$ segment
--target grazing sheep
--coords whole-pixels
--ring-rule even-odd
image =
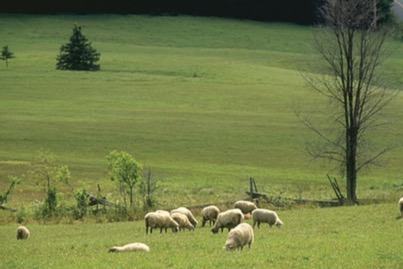
[[[150,227],[150,234],[154,228],[160,228],[160,233],[162,233],[162,231],[164,228],[166,233],[168,228],[171,228],[173,232],[177,232],[179,230],[179,226],[177,222],[173,220],[170,216],[163,213],[149,212],[151,213],[146,214],[145,219],[146,233],[147,235]]]
[[[156,210],[155,213],[161,214],[165,215],[170,216],[170,213],[168,211],[164,210]]]
[[[203,218],[202,223],[202,227],[204,227],[207,221],[209,221],[209,225],[213,224],[214,225],[220,211],[218,207],[213,205],[205,207],[204,207],[201,212],[202,218]]]
[[[223,232],[223,228],[227,228],[229,232],[230,230],[231,229],[235,227],[242,222],[244,218],[243,214],[240,209],[230,209],[228,210],[223,212],[218,215],[217,219],[215,224],[211,230],[213,233],[217,233],[220,228],[221,228],[221,232]]]
[[[237,208],[241,210],[243,214],[251,213],[253,210],[257,209],[256,205],[253,202],[241,200],[234,203],[234,208]]]
[[[238,249],[242,250],[245,245],[249,245],[249,249],[254,240],[254,235],[253,228],[247,223],[241,223],[229,232],[225,245],[225,249],[228,251]]]
[[[30,236],[30,232],[27,227],[23,226],[19,226],[17,229],[17,234],[16,236],[17,240],[25,240],[29,238]]]
[[[195,228],[197,226],[198,222],[195,218],[190,210],[184,207],[180,207],[171,211],[171,214],[176,213],[181,213],[187,216],[189,220]]]
[[[115,246],[109,249],[109,252],[123,252],[136,251],[140,251],[149,252],[150,250],[150,249],[146,244],[140,243],[132,243],[122,246]]]
[[[257,223],[258,228],[260,228],[260,223],[268,223],[270,227],[275,224],[278,228],[279,227],[283,225],[283,223],[278,216],[276,212],[271,210],[265,209],[257,209],[252,212],[253,224],[253,228]]]
[[[177,222],[179,226],[179,230],[183,230],[186,229],[190,230],[194,230],[194,227],[190,222],[187,216],[181,213],[176,212],[176,213],[171,214],[171,217]]]
[[[398,203],[400,211],[401,216],[399,217],[403,218],[403,197],[401,198],[400,199]]]

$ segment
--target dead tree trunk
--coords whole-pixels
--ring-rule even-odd
[[[357,186],[358,174],[361,169],[377,161],[389,148],[384,148],[376,152],[364,151],[362,146],[364,141],[368,144],[367,138],[368,131],[379,125],[377,115],[396,95],[387,91],[381,78],[377,75],[377,70],[383,60],[384,52],[383,46],[388,32],[377,27],[377,16],[376,11],[377,0],[356,0],[352,1],[340,0],[325,0],[321,12],[326,26],[319,28],[315,35],[315,44],[320,56],[324,61],[328,73],[321,78],[307,77],[308,81],[314,90],[329,98],[334,107],[332,107],[332,119],[339,135],[335,137],[322,131],[305,119],[304,123],[320,137],[325,145],[317,148],[312,148],[309,153],[315,158],[322,158],[337,162],[342,167],[346,180],[347,199],[349,203],[357,203]]]

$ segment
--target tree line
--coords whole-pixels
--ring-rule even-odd
[[[12,1],[5,1],[0,8],[0,13],[27,13],[40,14],[69,13],[92,14],[100,13],[166,15],[182,15],[211,16],[256,20],[263,21],[274,21],[291,22],[305,24],[312,24],[317,23],[319,18],[317,10],[324,4],[325,0],[284,0],[280,1],[246,0],[208,0],[200,1],[178,0],[117,0],[113,1],[99,0],[62,0],[58,1],[50,0],[14,0]],[[387,20],[391,19],[391,6],[394,0],[380,0],[378,6],[379,11],[384,15],[381,16]]]
[[[182,14],[187,15],[224,17],[265,21],[279,21],[306,24],[316,23],[319,16],[317,12],[318,8],[323,4],[324,0],[284,0],[280,1],[246,0],[208,0],[200,1],[178,0],[117,0],[113,1],[97,0],[62,0],[58,1],[50,0],[14,0],[12,1],[5,1],[0,8],[0,13],[31,13],[35,14],[44,13],[52,14],[57,13],[77,13],[86,14],[107,13],[130,14],[171,15],[178,15]],[[389,17],[390,13],[390,6],[393,0],[382,0],[379,7],[380,10]]]

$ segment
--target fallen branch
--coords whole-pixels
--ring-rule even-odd
[[[17,210],[16,209],[7,207],[3,205],[0,205],[0,209],[3,210],[11,211],[12,212],[16,212]]]

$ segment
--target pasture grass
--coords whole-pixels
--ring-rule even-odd
[[[250,175],[255,177],[261,190],[273,195],[319,199],[327,199],[333,196],[325,177],[326,173],[337,174],[328,164],[311,161],[305,151],[306,142],[318,142],[316,137],[306,129],[296,116],[295,111],[310,115],[321,126],[325,127],[327,118],[324,114],[333,108],[307,87],[300,71],[321,72],[321,68],[316,65],[318,59],[312,47],[312,29],[304,26],[211,18],[98,15],[90,16],[34,16],[1,14],[0,19],[1,45],[8,45],[17,57],[10,61],[9,68],[0,65],[0,189],[7,187],[9,175],[19,175],[27,171],[29,162],[41,148],[49,150],[71,168],[73,188],[86,188],[95,194],[97,182],[101,184],[106,195],[112,199],[117,197],[116,189],[107,174],[106,155],[113,150],[126,150],[146,166],[152,167],[155,175],[161,179],[158,194],[160,204],[173,206],[181,204],[190,205],[238,199],[244,196]],[[403,151],[402,147],[403,123],[402,96],[398,95],[381,116],[391,122],[390,127],[375,130],[370,137],[376,146],[395,145],[395,150],[390,153],[382,167],[367,171],[360,177],[358,195],[362,198],[396,199],[403,189]],[[101,72],[55,71],[55,60],[60,46],[66,42],[75,23],[83,25],[83,32],[101,54]],[[394,50],[383,70],[392,87],[402,89],[403,45],[391,39],[387,44]],[[43,199],[43,188],[26,176],[24,181],[19,185],[10,205],[30,204],[34,199]],[[62,189],[66,198],[71,198],[71,190]]]
[[[32,237],[26,241],[16,241],[15,236],[16,225],[0,225],[0,237],[2,244],[0,268],[8,269],[61,268],[208,268],[384,268],[403,268],[403,254],[401,250],[403,221],[394,219],[398,213],[397,204],[377,204],[379,205],[360,206],[319,209],[321,208],[280,211],[279,215],[285,224],[282,228],[270,228],[263,224],[260,229],[255,228],[255,242],[250,249],[246,248],[241,252],[226,252],[223,248],[228,232],[212,234],[208,227],[198,228],[193,232],[187,232],[160,234],[154,231],[152,235],[146,235],[143,221],[102,224],[45,225],[28,225]],[[131,242],[143,242],[150,246],[151,251],[147,253],[121,253],[115,254],[106,252],[111,246],[127,244]]]

